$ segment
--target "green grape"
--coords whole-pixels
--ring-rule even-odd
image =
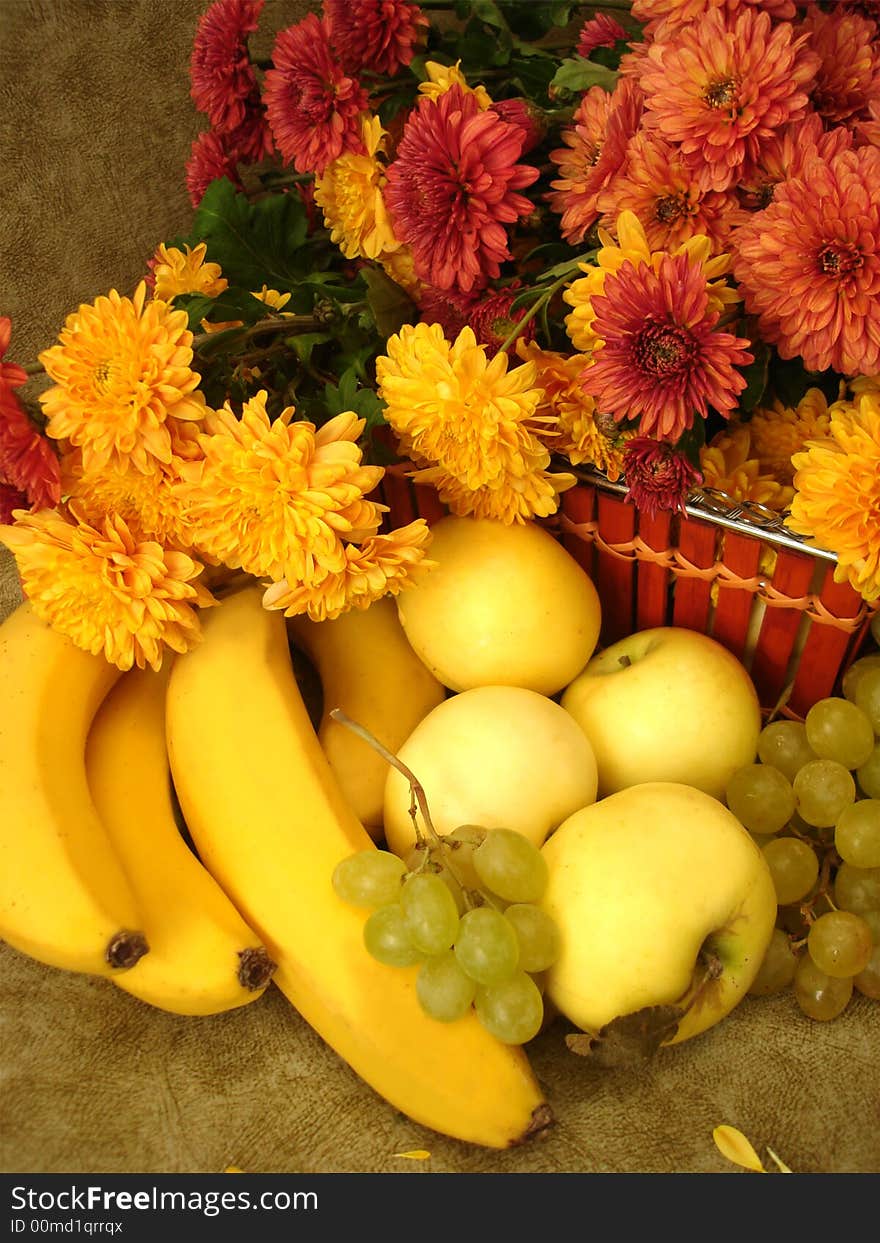
[[[416,978],[416,992],[421,1007],[431,1017],[442,1022],[451,1022],[463,1016],[473,1003],[476,987],[475,982],[463,972],[452,949],[430,958],[422,963]]]
[[[500,828],[491,830],[473,853],[473,865],[484,886],[508,902],[527,903],[538,901],[545,890],[548,878],[548,865],[540,850],[524,835],[513,830]]]
[[[816,702],[808,711],[805,720],[806,736],[810,745],[819,757],[839,762],[847,769],[854,770],[867,761],[875,745],[874,731],[870,720],[863,710],[856,704],[842,697],[826,697]]]
[[[807,949],[817,967],[827,975],[837,978],[850,978],[865,968],[870,960],[873,947],[870,926],[857,914],[843,910],[838,910],[822,915],[811,924],[807,940]]]
[[[544,1011],[543,998],[538,987],[528,974],[518,971],[505,980],[490,986],[477,988],[475,999],[475,1009],[480,1022],[502,1043],[515,1045],[524,1044],[538,1034],[543,1021]]]
[[[479,825],[465,824],[459,826],[450,833],[443,835],[443,848],[442,857],[446,859],[463,886],[470,890],[480,890],[481,883],[473,864],[473,853],[486,837],[488,830]]]
[[[412,845],[405,856],[406,865],[410,874],[432,874],[437,876],[449,890],[454,900],[459,914],[463,913],[468,907],[462,887],[447,866],[439,859],[437,849],[426,841],[420,840]]]
[[[454,897],[440,876],[429,872],[411,875],[403,887],[400,899],[406,925],[413,943],[423,956],[438,954],[452,947],[459,925],[459,912]]]
[[[367,849],[348,856],[339,862],[333,872],[331,880],[335,891],[341,899],[349,904],[366,907],[377,907],[398,901],[406,868],[405,861],[391,852],[375,849]]]
[[[844,862],[837,869],[834,882],[834,899],[836,907],[861,915],[867,911],[880,909],[880,868],[861,869]]]
[[[760,967],[748,991],[751,995],[765,996],[780,992],[787,988],[793,982],[798,959],[791,946],[791,938],[781,929],[775,927]]]
[[[853,989],[853,978],[837,978],[829,976],[818,968],[809,954],[803,954],[799,960],[794,979],[794,990],[796,1001],[802,1012],[812,1019],[820,1021],[830,1021],[839,1016],[849,1003]]]
[[[875,735],[880,735],[880,667],[866,671],[858,681],[855,693],[855,705],[862,710],[869,719]]]
[[[868,798],[880,798],[880,744],[877,744],[866,762],[855,770],[856,779],[860,790]]]
[[[805,822],[814,827],[832,827],[847,806],[855,801],[856,793],[855,781],[850,771],[838,761],[826,757],[806,763],[797,773],[792,784],[795,797],[796,810]]]
[[[542,972],[554,963],[559,956],[561,941],[559,930],[554,920],[541,908],[532,904],[514,903],[506,907],[504,917],[514,926],[519,946],[519,968],[528,973]]]
[[[402,967],[412,965],[420,961],[423,956],[413,943],[400,903],[392,903],[380,907],[373,911],[366,921],[363,933],[364,944],[369,954],[380,962],[386,965]]]
[[[852,663],[843,675],[841,686],[843,697],[855,703],[855,694],[860,680],[868,671],[880,668],[880,653],[873,653],[862,657]]]
[[[462,970],[479,985],[490,985],[500,983],[511,975],[518,968],[519,950],[517,936],[513,926],[502,913],[490,906],[481,906],[471,910],[461,917],[454,947],[455,956]]]
[[[726,801],[729,808],[749,832],[765,835],[776,833],[787,824],[794,810],[795,802],[793,790],[789,779],[778,769],[769,765],[754,763],[743,766],[733,773],[726,786]]]
[[[757,753],[761,763],[773,766],[783,773],[791,783],[799,769],[809,761],[818,758],[807,741],[805,725],[800,721],[778,720],[765,725],[758,736]]]
[[[872,937],[872,952],[871,957],[866,967],[853,978],[853,983],[856,989],[864,995],[872,999],[880,999],[880,910],[871,910],[864,913],[862,917],[869,927]]]
[[[880,867],[880,800],[868,798],[858,800],[845,809],[836,824],[834,832],[834,844],[840,858],[855,867],[862,869]]]
[[[816,854],[810,845],[795,837],[776,837],[761,850],[770,869],[779,906],[783,906],[802,900],[815,885],[819,871],[819,862]]]

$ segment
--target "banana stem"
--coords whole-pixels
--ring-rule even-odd
[[[431,818],[424,789],[411,770],[390,751],[365,727],[351,719],[341,709],[335,708],[329,712],[330,717],[353,731],[373,748],[390,764],[403,775],[409,784],[412,798],[416,802],[431,836],[437,845],[441,844],[440,836],[437,832]],[[415,806],[411,805],[411,814],[418,841],[425,840],[418,823],[415,814]]]

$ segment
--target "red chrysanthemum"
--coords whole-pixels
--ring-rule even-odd
[[[561,215],[561,233],[571,244],[582,241],[587,231],[599,216],[598,197],[623,166],[629,141],[637,131],[642,114],[643,96],[634,78],[621,78],[610,96],[602,87],[593,87],[585,93],[574,115],[573,125],[561,135],[567,146],[550,152],[550,159],[559,166],[560,177],[552,182],[548,198],[552,209]]]
[[[422,284],[418,293],[419,316],[420,322],[431,324],[436,323],[440,325],[445,338],[450,341],[454,341],[460,332],[469,322],[469,314],[477,299],[477,294],[462,294],[455,290],[439,290],[427,284]]]
[[[690,489],[702,482],[701,474],[685,455],[668,442],[638,435],[628,441],[623,451],[623,475],[628,489],[625,499],[631,501],[638,511],[653,518],[660,511],[683,512]]]
[[[13,521],[13,510],[29,509],[28,499],[24,493],[7,484],[0,483],[0,524],[7,525]]]
[[[220,177],[226,177],[240,188],[241,184],[238,174],[236,158],[227,150],[222,136],[213,130],[204,132],[195,139],[191,147],[191,153],[186,165],[185,178],[190,201],[193,207],[198,207],[205,192],[212,181]]]
[[[293,165],[297,172],[323,174],[328,164],[346,151],[365,153],[360,131],[360,115],[369,108],[367,92],[356,79],[348,75],[334,55],[330,41],[331,29],[329,20],[312,13],[301,21],[281,32],[275,42],[272,54],[273,67],[266,72],[263,96],[274,140],[284,160]]]
[[[741,221],[742,211],[734,190],[718,191],[704,189],[701,180],[677,148],[653,132],[640,130],[629,143],[624,168],[598,196],[597,207],[603,214],[599,224],[612,231],[621,210],[632,210],[643,225],[651,250],[674,250],[697,233],[711,238],[716,250],[722,250],[731,230]]]
[[[803,175],[777,185],[772,203],[737,229],[734,273],[749,312],[758,315],[762,339],[775,344],[782,358],[801,357],[807,370],[823,371],[830,368],[847,375],[874,375],[880,373],[880,203],[876,187],[880,186],[880,149],[870,146],[842,152],[827,160],[816,157],[808,163]]]
[[[10,388],[18,388],[27,381],[27,374],[23,368],[17,364],[9,362],[3,362],[3,358],[10,344],[11,338],[11,319],[7,316],[0,316],[0,394],[2,394],[3,386]]]
[[[396,236],[411,247],[417,276],[440,289],[456,289],[465,292],[481,288],[500,275],[500,264],[511,258],[505,226],[532,212],[532,203],[516,191],[529,185],[538,177],[538,169],[517,162],[522,146],[522,129],[501,119],[492,109],[482,110],[476,95],[455,84],[437,98],[423,97],[409,116],[394,160],[388,168],[385,196]]]
[[[527,311],[526,306],[512,310],[512,305],[521,289],[518,281],[503,289],[492,292],[475,303],[469,311],[467,321],[474,332],[477,342],[485,346],[487,357],[493,357]],[[518,335],[524,342],[534,340],[535,326],[533,318]],[[508,348],[509,357],[516,358],[515,343]]]
[[[737,184],[737,192],[744,206],[751,210],[759,210],[767,206],[772,199],[776,185],[790,178],[801,176],[807,163],[817,156],[827,160],[853,144],[853,135],[845,126],[835,126],[826,131],[818,114],[811,111],[801,120],[784,127],[762,143],[755,162],[749,162],[744,168]]]
[[[491,110],[508,123],[518,126],[522,130],[523,142],[520,154],[524,154],[533,149],[543,140],[548,128],[547,118],[543,110],[529,100],[518,97],[496,102],[491,105]]]
[[[59,502],[61,494],[59,461],[53,446],[36,428],[21,406],[15,393],[9,388],[0,390],[0,482],[25,495],[29,506],[36,509],[53,507]]]
[[[363,68],[378,74],[393,76],[402,68],[410,64],[422,28],[428,26],[428,20],[422,13],[418,5],[407,0],[323,0],[323,15],[330,21],[332,45],[348,74],[358,74]]]
[[[191,95],[197,108],[209,117],[212,127],[222,132],[234,130],[244,123],[248,104],[259,100],[259,89],[248,49],[248,36],[256,30],[264,0],[215,0],[199,20],[193,44],[190,63]]]
[[[825,11],[813,5],[798,29],[809,34],[811,47],[819,56],[821,61],[811,97],[814,110],[827,121],[833,123],[847,122],[865,114],[871,102],[880,96],[880,53],[877,23],[858,13],[839,8]]]
[[[625,261],[619,270],[606,276],[603,293],[592,296],[595,319],[591,327],[603,343],[584,373],[584,384],[601,411],[611,414],[616,421],[639,420],[639,434],[675,441],[691,426],[696,415],[706,418],[711,408],[727,417],[747,383],[736,367],[751,363],[753,356],[747,352],[748,341],[716,329],[719,312],[710,310],[704,269],[685,252],[673,256],[665,255],[655,271],[651,264]]]
[[[600,47],[609,48],[614,48],[616,43],[627,39],[627,32],[613,17],[598,12],[594,17],[585,21],[579,33],[577,47],[577,54],[585,58],[589,58],[591,52]]]
[[[793,0],[633,0],[631,11],[633,17],[646,24],[645,33],[651,36],[658,32],[665,37],[674,27],[698,21],[711,11],[719,11],[723,14],[735,14],[748,7],[757,7],[768,13],[775,20],[789,20],[796,16],[796,6]]]
[[[644,126],[659,131],[669,141],[679,144],[686,159],[699,171],[707,188],[724,191],[735,182],[744,163],[757,160],[761,144],[783,125],[802,118],[809,106],[809,93],[820,62],[818,55],[809,49],[807,33],[795,36],[790,22],[772,25],[769,13],[749,7],[728,20],[714,8],[700,22],[677,28],[670,37],[651,43],[639,83],[645,94]]]

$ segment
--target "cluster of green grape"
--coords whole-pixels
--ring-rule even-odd
[[[810,708],[803,722],[780,719],[765,725],[759,737],[757,761],[734,772],[726,791],[726,803],[760,845],[772,874],[778,901],[777,925],[751,992],[763,996],[792,986],[798,1007],[811,1018],[828,1021],[843,1013],[855,990],[871,999],[880,999],[880,651],[855,660],[843,677],[840,696],[823,697]]]
[[[547,863],[540,851],[521,833],[464,824],[449,834],[420,840],[405,860],[386,850],[370,849],[348,856],[338,864],[331,878],[335,891],[345,902],[372,910],[364,924],[365,949],[377,960],[394,968],[419,965],[415,989],[422,1009],[435,1020],[450,1022],[462,1017],[472,1006],[483,1025],[502,1043],[520,1045],[535,1037],[545,1019],[540,975],[557,959],[560,943],[557,925],[538,905],[548,881]]]

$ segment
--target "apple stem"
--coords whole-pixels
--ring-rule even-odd
[[[416,805],[420,811],[431,836],[438,845],[441,837],[437,832],[431,818],[424,789],[411,770],[380,742],[367,728],[350,718],[341,709],[335,708],[329,712],[330,717],[351,730],[364,740],[398,771],[404,776],[410,787],[410,814],[418,842],[426,840],[418,823],[416,812]]]

